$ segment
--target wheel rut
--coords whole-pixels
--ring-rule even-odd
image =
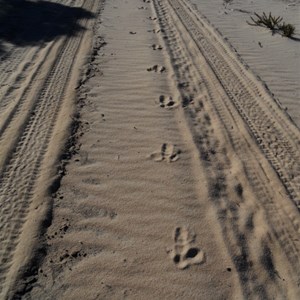
[[[300,184],[299,131],[275,102],[265,88],[234,55],[221,39],[191,6],[188,1],[163,1],[155,0],[153,3],[166,46],[175,77],[175,83],[178,87],[185,116],[199,152],[199,157],[206,171],[211,200],[216,209],[217,215],[227,247],[239,276],[244,296],[250,299],[257,297],[265,299],[280,295],[284,298],[288,293],[276,268],[279,264],[270,251],[278,242],[281,254],[288,259],[294,283],[299,279],[299,258],[300,250],[297,242],[299,235],[299,206]],[[263,218],[266,227],[258,233],[255,224]],[[271,180],[278,181],[279,191],[275,191],[270,184]]]
[[[191,36],[222,86],[228,97],[235,106],[237,110],[244,120],[253,136],[263,152],[268,159],[282,181],[295,205],[300,209],[300,159],[299,150],[300,142],[299,131],[291,124],[282,111],[278,109],[277,105],[274,101],[263,89],[260,84],[256,84],[252,78],[246,74],[246,70],[239,64],[218,40],[214,37],[208,38],[210,33],[199,16],[196,16],[187,2],[172,1],[171,5],[177,11],[178,15],[185,27],[189,29]]]
[[[21,238],[22,228],[27,218],[37,182],[49,144],[53,134],[53,130],[58,121],[58,115],[70,82],[70,78],[73,73],[76,56],[81,46],[85,33],[82,31],[75,35],[56,40],[45,50],[36,67],[29,79],[29,83],[21,94],[17,102],[2,125],[0,143],[2,149],[9,141],[6,132],[17,125],[17,135],[8,151],[0,175],[0,238],[1,242],[0,253],[0,295],[5,295],[5,287],[11,286],[8,275],[13,264],[13,258]],[[32,92],[37,88],[35,80],[42,68],[50,51],[56,47],[57,55],[43,80],[39,82],[37,92]],[[91,11],[96,11],[100,4],[93,0],[83,2],[82,8]],[[78,21],[82,27],[88,26],[89,18]],[[24,106],[28,111],[24,118]]]
[[[11,46],[7,52],[0,58],[1,67],[0,82],[0,114],[3,114],[8,103],[12,102],[14,99],[14,94],[16,87],[19,87],[27,77],[29,72],[29,69],[33,68],[37,58],[40,53],[44,48],[48,47],[50,43],[43,42],[41,45],[32,47],[28,46],[24,47],[20,46]],[[73,7],[77,1],[73,0],[71,1],[60,1],[60,3],[64,5],[70,2],[68,5]],[[54,3],[58,3],[58,1],[51,1]],[[24,65],[23,61],[27,61]]]

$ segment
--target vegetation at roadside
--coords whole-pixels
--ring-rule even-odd
[[[282,17],[278,16],[279,17],[272,16],[271,11],[267,16],[265,12],[262,13],[264,14],[260,15],[258,13],[254,13],[256,18],[255,20],[254,17],[250,17],[253,22],[254,23],[251,23],[247,21],[248,24],[252,26],[259,26],[268,28],[274,32],[279,32],[284,36],[290,38],[294,35],[295,31],[295,26],[294,26],[290,24],[286,24],[285,22],[281,23],[283,19]]]
[[[283,24],[279,26],[279,28],[282,32],[284,36],[288,37],[292,37],[290,36],[294,35],[295,31],[295,26],[294,26],[290,24],[285,24],[283,21]]]

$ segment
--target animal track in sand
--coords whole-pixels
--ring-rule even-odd
[[[79,205],[77,209],[78,213],[79,213],[86,218],[107,218],[111,220],[115,219],[116,218],[118,214],[114,210],[107,208],[103,207],[99,207],[95,205],[91,204],[83,203]]]
[[[166,71],[166,68],[164,66],[154,65],[153,67],[147,68],[147,71],[150,72],[152,71],[162,73]]]
[[[165,160],[168,162],[173,162],[177,161],[180,157],[181,150],[177,149],[176,149],[175,145],[166,143],[163,143],[159,152],[155,152],[150,155],[150,158],[155,161],[158,162],[164,161]]]
[[[50,232],[46,234],[46,238],[47,240],[51,240],[60,237],[58,238],[63,238],[66,233],[70,228],[71,224],[70,225],[69,219],[66,219],[61,225],[60,227],[55,230],[57,231],[53,231],[52,234],[49,234]]]
[[[151,46],[153,50],[161,50],[164,48],[160,45],[153,44],[152,46]]]
[[[86,178],[82,180],[83,183],[91,185],[98,185],[102,182],[98,179],[96,178]]]
[[[166,32],[162,29],[157,29],[159,30],[153,29],[152,32],[155,33],[160,33],[161,32],[163,33]],[[151,31],[150,30],[150,32],[151,32]]]
[[[205,262],[205,255],[204,251],[194,246],[196,235],[186,227],[176,227],[174,234],[174,241],[175,245],[174,245],[173,249],[167,251],[175,264],[179,269],[185,269],[192,265],[201,264]]]
[[[160,107],[170,109],[177,107],[179,104],[178,102],[174,101],[172,97],[171,96],[167,97],[166,97],[163,95],[162,94],[159,98],[159,103]]]
[[[177,85],[177,87],[181,89],[185,89],[189,87],[189,82],[179,82]]]

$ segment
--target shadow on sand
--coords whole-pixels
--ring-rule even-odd
[[[8,42],[20,46],[33,45],[53,40],[57,37],[65,35],[70,36],[74,35],[78,32],[85,29],[77,23],[79,19],[87,18],[91,18],[95,17],[92,13],[82,8],[66,6],[61,4],[47,1],[5,0],[0,0],[0,43],[3,42]],[[0,44],[0,56],[3,49]]]

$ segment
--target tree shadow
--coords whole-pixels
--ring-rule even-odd
[[[22,0],[10,0],[7,8],[4,13],[0,14],[0,41],[7,42],[20,46],[34,45],[53,40],[57,37],[67,35],[65,36],[70,36],[74,35],[85,28],[78,24],[78,20],[87,18],[89,19],[94,17],[94,14],[82,8],[66,6],[61,4],[47,1],[37,1],[37,2]],[[0,55],[3,50],[0,44]],[[7,1],[2,1],[3,4],[7,3]]]

